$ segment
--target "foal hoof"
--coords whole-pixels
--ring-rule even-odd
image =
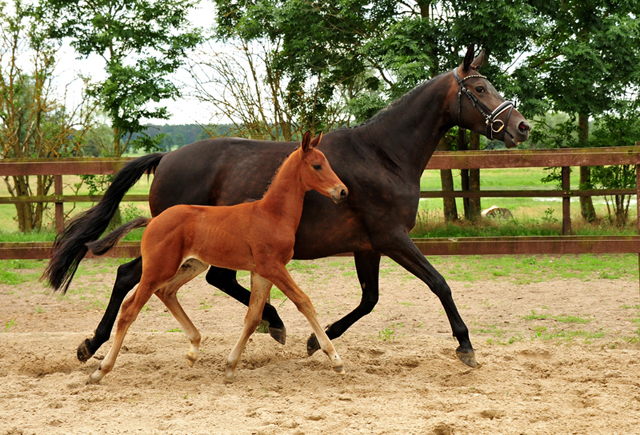
[[[269,333],[272,338],[281,344],[284,345],[286,344],[286,328],[283,326],[282,328],[278,328],[270,326],[269,327]]]
[[[464,350],[459,347],[456,351],[456,353],[459,359],[464,363],[470,367],[475,368],[477,367],[477,363],[475,357],[475,353],[472,349],[470,350]]]
[[[307,351],[309,356],[312,356],[316,351],[320,350],[320,346],[318,341],[317,338],[314,333],[312,333],[307,342]]]
[[[85,362],[89,360],[89,359],[95,354],[89,350],[90,339],[86,339],[78,346],[77,351],[77,359],[81,362]]]
[[[187,362],[190,367],[193,367],[195,363],[197,360],[197,356],[193,356],[188,354],[186,356]]]

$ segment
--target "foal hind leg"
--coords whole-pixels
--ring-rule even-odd
[[[91,339],[86,339],[77,347],[77,357],[79,361],[85,362],[92,357],[102,344],[109,340],[111,333],[114,324],[123,301],[129,292],[140,280],[142,273],[142,264],[141,257],[138,257],[132,261],[118,267],[117,275],[107,309],[102,318]]]
[[[147,283],[144,279],[130,298],[126,300],[122,306],[118,322],[113,344],[107,355],[100,364],[98,369],[90,376],[89,382],[93,383],[97,383],[108,373],[112,370],[127,331],[130,326],[135,320],[140,311],[154,292],[153,289],[153,283]]]
[[[175,276],[164,286],[156,292],[156,296],[163,302],[180,324],[190,342],[190,347],[186,355],[188,364],[192,367],[197,359],[201,339],[201,335],[181,306],[177,298],[177,291],[185,284],[207,269],[208,265],[199,261],[194,259],[190,259],[183,264]]]
[[[259,324],[262,317],[262,313],[270,291],[272,283],[255,273],[251,273],[251,285],[252,289],[247,313],[245,317],[243,331],[238,341],[228,357],[226,369],[226,382],[232,382],[235,375],[235,371],[241,355],[250,337],[256,329]]]
[[[298,309],[308,320],[314,333],[317,338],[321,348],[331,360],[334,371],[341,374],[345,373],[343,364],[332,343],[324,330],[321,326],[314,308],[308,296],[302,291],[289,274],[285,266],[281,264],[273,264],[269,267],[263,267],[258,272],[274,284],[295,304]]]

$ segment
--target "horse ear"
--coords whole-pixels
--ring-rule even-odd
[[[473,61],[470,67],[476,70],[477,70],[482,67],[484,63],[485,51],[484,47]]]
[[[473,43],[468,46],[466,54],[463,63],[463,71],[467,73],[472,63],[474,58],[475,44],[474,45]]]
[[[322,138],[322,132],[320,132],[320,133],[318,136],[311,140],[310,145],[311,148],[317,148],[319,145]]]
[[[301,143],[301,147],[302,151],[306,153],[310,148],[310,138],[311,136],[310,131],[306,131],[303,136],[302,142]]]

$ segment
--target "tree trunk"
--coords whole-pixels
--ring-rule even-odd
[[[593,204],[592,197],[580,197],[581,215],[588,222],[592,222],[597,218]],[[588,147],[589,129],[588,115],[584,114],[579,114],[579,123],[578,128],[579,142],[582,147]],[[582,166],[580,169],[580,189],[585,190],[590,188],[591,184],[591,167]]]
[[[445,222],[451,222],[459,220],[455,198],[445,198],[443,200]],[[442,191],[446,192],[454,190],[452,171],[450,170],[440,170],[441,181],[442,185]],[[446,151],[447,147],[446,140],[443,138],[439,141],[437,149],[441,151]]]
[[[476,220],[481,218],[481,197],[469,198],[469,215],[471,220]],[[469,169],[469,191],[480,191],[480,169]],[[477,133],[472,131],[470,134],[470,140],[469,147],[471,151],[480,150],[480,135]]]
[[[466,129],[458,127],[457,147],[459,151],[467,151],[468,149]],[[461,169],[461,190],[465,192],[469,191],[469,169]],[[464,196],[463,201],[464,216],[466,220],[471,220],[469,207],[470,198]]]

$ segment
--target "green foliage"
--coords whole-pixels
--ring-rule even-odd
[[[56,39],[71,37],[71,44],[81,56],[96,54],[105,60],[107,77],[104,81],[92,84],[87,93],[97,99],[112,123],[114,138],[113,154],[120,157],[130,144],[134,149],[154,150],[160,142],[142,133],[133,140],[131,135],[144,131],[141,119],[169,119],[167,107],[152,107],[149,103],[157,103],[164,99],[174,98],[180,95],[178,88],[170,79],[169,75],[177,70],[183,63],[187,52],[201,41],[200,31],[188,29],[187,13],[196,2],[192,0],[160,0],[152,3],[133,0],[126,0],[115,3],[109,0],[100,0],[93,2],[71,2],[60,0],[43,0],[39,10],[41,19],[49,24],[49,36]]]

